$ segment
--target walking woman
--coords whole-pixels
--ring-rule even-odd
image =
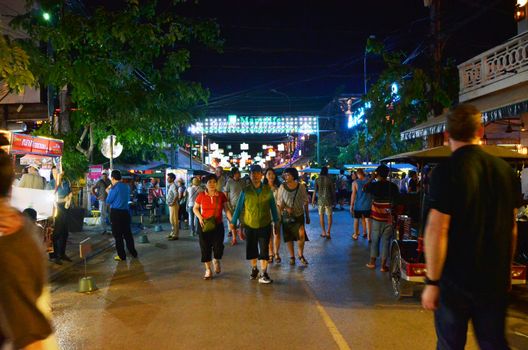
[[[211,262],[212,260],[215,273],[219,274],[221,270],[220,260],[222,259],[224,248],[224,226],[222,218],[222,210],[224,210],[229,221],[232,219],[232,214],[228,207],[225,194],[217,190],[217,179],[216,175],[212,174],[206,177],[206,191],[198,194],[193,209],[195,215],[200,223],[197,228],[201,252],[201,260],[205,265],[205,272],[204,279],[209,281],[212,277]],[[214,254],[214,259],[211,258]]]
[[[272,232],[272,239],[270,239],[269,248],[269,258],[268,262],[273,264],[274,258],[277,263],[281,263],[281,258],[279,253],[280,249],[280,225],[274,225]],[[276,203],[278,199],[278,193],[280,185],[280,181],[275,172],[274,168],[267,168],[265,172],[265,177],[262,183],[269,185],[274,197]]]
[[[72,196],[70,182],[66,179],[62,171],[55,180],[56,207],[57,213],[55,219],[55,223],[53,235],[53,245],[54,251],[52,257],[52,261],[58,265],[62,265],[62,259],[69,262],[73,261],[65,254],[68,235],[69,235],[68,228],[68,214]]]
[[[294,168],[286,168],[283,175],[285,182],[280,186],[278,194],[278,204],[282,217],[282,224],[284,240],[287,244],[288,249],[290,256],[290,265],[295,265],[295,258],[293,242],[297,240],[298,250],[298,256],[301,263],[306,266],[309,263],[303,255],[305,243],[308,239],[305,228],[305,223],[309,225],[310,221],[308,206],[308,195],[305,186],[299,183],[299,176],[298,171]]]

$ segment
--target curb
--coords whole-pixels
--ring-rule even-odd
[[[56,265],[51,262],[49,264],[53,266],[49,266],[48,277],[49,282],[52,282],[60,278],[62,274],[71,269],[75,266],[79,265],[83,263],[83,259],[80,258],[79,254],[75,254],[77,255],[71,257],[73,261],[70,263],[66,262],[60,266]],[[115,242],[112,236],[101,240],[93,244],[92,249],[93,247],[92,253],[88,256],[87,261],[98,255],[107,249],[115,246]]]

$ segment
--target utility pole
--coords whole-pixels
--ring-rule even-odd
[[[442,106],[435,100],[436,90],[435,84],[439,85],[442,80],[442,58],[445,45],[445,39],[443,38],[441,33],[442,29],[442,0],[424,0],[424,5],[430,9],[430,24],[431,46],[430,44],[431,55],[433,59],[433,65],[432,70],[433,84],[431,87],[430,98],[432,110],[435,116],[442,113]]]

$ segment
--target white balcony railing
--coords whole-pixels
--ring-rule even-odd
[[[525,80],[524,73],[528,74],[528,32],[512,38],[511,40],[465,62],[458,66],[460,81],[460,102],[473,98],[514,85]]]

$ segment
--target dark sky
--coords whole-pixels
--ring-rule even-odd
[[[287,104],[287,97],[269,89],[287,94],[294,107],[305,102],[330,101],[336,92],[361,93],[363,89],[363,54],[366,40],[369,35],[375,35],[391,49],[410,53],[417,48],[427,48],[429,29],[429,9],[424,7],[423,0],[377,1],[352,0],[344,1],[321,0],[317,1],[281,0],[202,0],[196,5],[185,5],[187,14],[196,17],[215,18],[219,24],[225,41],[224,52],[220,54],[201,49],[193,51],[191,70],[186,74],[186,78],[200,81],[211,90],[212,100],[221,108],[229,108],[229,103],[236,103],[244,99],[249,99],[259,106],[274,98],[277,103]],[[448,36],[445,54],[460,63],[516,35],[516,28],[513,18],[513,0],[443,0],[444,8],[443,24]],[[373,74],[381,68],[379,59],[370,56],[368,60],[369,71]],[[419,49],[420,55],[415,61],[419,64],[427,61],[427,50]]]

